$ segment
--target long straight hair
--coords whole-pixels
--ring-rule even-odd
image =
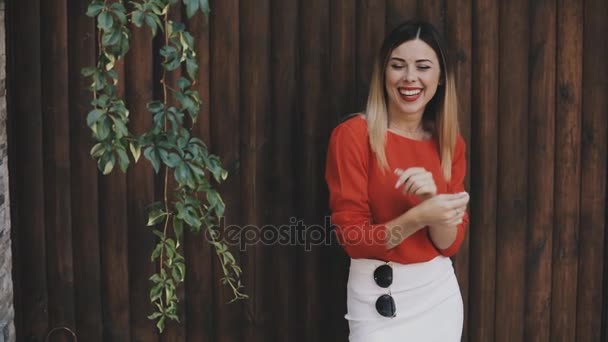
[[[385,151],[386,134],[389,122],[387,105],[388,97],[385,87],[386,69],[393,50],[405,42],[416,39],[420,39],[426,43],[436,52],[441,68],[440,83],[435,94],[426,106],[423,116],[423,124],[426,129],[430,130],[437,142],[439,151],[442,169],[445,179],[449,181],[451,177],[452,156],[454,152],[457,137],[459,133],[458,120],[458,104],[453,69],[450,63],[445,43],[435,28],[429,23],[422,21],[409,21],[400,25],[388,34],[384,41],[382,46],[374,61],[365,115],[368,123],[368,131],[371,148],[375,155],[381,169],[386,171],[389,167]]]

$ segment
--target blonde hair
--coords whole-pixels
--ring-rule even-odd
[[[395,48],[404,42],[414,39],[421,39],[431,46],[441,60],[444,84],[438,88],[433,98],[427,105],[423,117],[423,121],[432,122],[430,126],[433,136],[437,141],[443,175],[448,182],[451,178],[452,164],[452,157],[455,149],[456,139],[459,133],[458,116],[458,106],[456,88],[453,73],[449,66],[443,42],[432,25],[424,22],[406,22],[395,29],[387,36],[379,53],[376,58],[373,66],[367,103],[364,115],[367,121],[370,145],[380,167],[383,171],[389,169],[385,151],[386,136],[389,122],[388,123],[387,95],[385,89],[385,73],[390,55]]]

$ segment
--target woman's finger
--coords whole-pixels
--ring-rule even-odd
[[[410,168],[400,173],[399,178],[394,188],[398,188],[403,184],[411,177],[419,173],[424,172],[425,172],[425,169],[421,168],[413,167],[415,168]],[[397,170],[394,172],[397,173]]]
[[[406,182],[403,189],[404,193],[414,193],[416,189],[423,185],[433,182],[432,174],[430,177],[430,172],[424,172],[418,173],[410,177]]]

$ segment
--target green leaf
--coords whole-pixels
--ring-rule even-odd
[[[199,0],[184,0],[184,4],[186,5],[186,11],[188,18],[190,18],[199,10],[199,6],[200,6]]]
[[[144,22],[145,14],[143,11],[137,10],[133,12],[132,16],[132,20],[134,24],[138,27],[140,27],[142,26]]]
[[[115,164],[115,158],[113,154],[111,153],[107,153],[98,161],[103,162],[105,162],[101,165],[100,165],[102,172],[103,176],[108,174],[112,171]],[[104,157],[109,155],[109,157],[105,158]]]
[[[130,150],[134,159],[135,162],[137,163],[140,157],[141,153],[141,146],[136,142],[130,142],[129,147],[130,145]]]
[[[121,9],[115,9],[113,12],[114,16],[115,14],[116,16],[122,25],[125,25],[127,22],[127,18],[125,14],[126,10],[125,10],[123,5],[119,3],[113,3],[111,7],[114,8],[117,4],[118,6],[116,7],[122,7],[122,11]]]
[[[162,221],[163,217],[167,215],[164,211],[160,210],[153,210],[155,211],[151,211],[148,215],[148,219],[147,226],[153,226],[157,224]]]
[[[177,167],[174,174],[175,174],[175,178],[178,183],[184,185],[192,183],[192,179],[191,181],[192,176],[191,172],[187,165],[188,164],[181,162]]]
[[[113,27],[114,21],[112,16],[109,12],[105,11],[98,15],[98,27],[104,30],[108,30]]]
[[[116,133],[117,138],[120,139],[123,137],[129,136],[129,132],[123,120],[120,119],[113,116],[110,116],[112,120],[114,123],[114,130]]]
[[[152,146],[148,146],[144,151],[144,154],[145,158],[149,160],[151,163],[155,171],[155,173],[158,173],[160,169],[160,164],[161,162],[158,153],[157,149]]]
[[[160,101],[152,101],[147,104],[147,108],[149,112],[156,113],[162,111],[164,108],[164,104]]]
[[[159,257],[162,249],[163,245],[159,243],[160,244],[157,244],[151,255],[151,260],[152,262]],[[158,275],[155,274],[153,277]],[[154,281],[152,278],[150,280]]]
[[[105,152],[105,148],[102,143],[96,143],[98,144],[94,145],[90,152],[90,155],[95,158],[97,158],[104,154]]]
[[[110,46],[114,45],[118,43],[121,37],[121,33],[119,29],[114,29],[105,32],[102,37],[102,44],[105,46]]]
[[[171,168],[175,168],[181,161],[181,160],[180,156],[173,152],[169,153],[165,150],[160,148],[160,152],[161,158],[166,165]]]
[[[197,75],[196,75],[198,70],[198,66],[195,59],[191,58],[190,58],[186,60],[186,69],[189,77],[193,80],[195,79]]]
[[[176,238],[176,239],[178,242],[182,240],[183,232],[183,222],[184,221],[180,220],[176,215],[173,220],[173,227]]]
[[[106,140],[109,136],[111,132],[111,127],[110,120],[106,117],[104,117],[99,120],[95,126],[96,127],[97,137],[98,140]]]
[[[191,83],[190,81],[185,78],[181,77],[180,78],[177,82],[177,84],[180,90],[184,91],[186,88],[190,87]]]
[[[126,12],[126,9],[123,4],[119,2],[114,2],[116,3],[111,3],[113,4],[109,7],[115,11],[122,12]]]
[[[117,151],[119,158],[119,165],[120,167],[122,172],[124,173],[126,172],[130,162],[127,154],[124,149],[118,149]]]
[[[162,316],[162,313],[158,312],[156,312],[153,314],[148,316],[148,319],[153,320],[154,320]],[[153,298],[152,301],[154,301]],[[152,296],[151,297],[152,299]]]
[[[104,7],[104,4],[99,2],[93,2],[88,6],[87,10],[86,15],[90,17],[94,17],[98,15]]]
[[[95,67],[86,67],[81,70],[81,74],[85,77],[89,77],[93,75],[94,75],[97,70]]]
[[[159,320],[156,325],[160,333],[162,333],[164,331],[165,325],[165,316],[162,316]]]
[[[90,128],[91,127],[101,119],[105,114],[105,112],[99,109],[95,109],[91,111],[90,111],[87,116],[87,124]]]
[[[199,0],[200,4],[200,7],[203,12],[206,16],[209,16],[210,12],[209,0]]]
[[[155,21],[156,16],[152,14],[146,14],[145,17],[145,22],[147,26],[149,26],[152,32],[152,35],[155,36],[157,32],[158,27],[157,24],[156,19]]]

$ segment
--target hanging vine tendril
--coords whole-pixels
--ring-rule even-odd
[[[225,205],[220,195],[214,188],[212,182],[219,184],[227,178],[228,174],[221,164],[219,157],[210,153],[204,142],[191,134],[193,129],[185,127],[187,122],[195,123],[202,103],[198,93],[192,86],[195,82],[198,68],[193,37],[182,23],[169,20],[169,12],[180,0],[148,0],[128,2],[132,8],[129,12],[122,1],[93,0],[88,7],[87,15],[96,19],[98,31],[99,53],[96,66],[82,69],[82,75],[91,79],[92,109],[87,116],[87,123],[96,142],[89,153],[97,162],[99,170],[105,175],[110,174],[116,165],[125,173],[132,161],[138,163],[141,152],[157,174],[163,169],[163,200],[149,205],[147,224],[159,239],[151,255],[151,260],[158,263],[158,271],[151,276],[150,300],[156,309],[148,318],[156,321],[157,328],[162,332],[168,319],[179,322],[177,288],[185,279],[186,266],[184,257],[181,253],[184,227],[196,233],[205,232],[210,244],[214,246],[224,274],[221,282],[231,288],[234,295],[232,301],[246,298],[240,278],[242,271],[225,243],[219,239],[219,220],[224,215]],[[151,30],[154,37],[160,30],[164,36],[164,43],[159,52],[162,57],[163,76],[160,81],[164,98],[147,103],[147,110],[153,117],[153,125],[148,131],[138,137],[128,129],[129,113],[124,100],[117,95],[118,74],[115,68],[116,62],[128,54],[130,37],[129,22],[140,28],[145,25]],[[200,10],[208,17],[209,11],[208,0],[182,0],[189,19]],[[167,84],[167,75],[185,66],[186,77],[180,77],[174,85]],[[175,178],[176,189],[169,189],[169,175]],[[169,103],[169,93],[179,105],[174,106]]]

